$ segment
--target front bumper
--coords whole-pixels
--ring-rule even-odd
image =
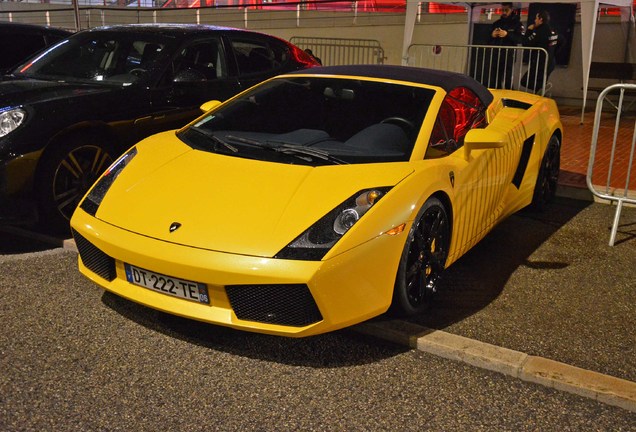
[[[382,235],[353,249],[325,261],[297,261],[237,255],[195,248],[161,241],[132,233],[103,222],[78,209],[70,222],[80,252],[79,263],[80,272],[105,289],[128,299],[165,312],[201,321],[255,332],[298,337],[327,332],[358,323],[385,312],[391,303],[395,277],[404,242],[403,236]],[[134,285],[127,281],[124,267],[125,263],[163,274],[206,284],[210,300],[210,305],[177,298]]]

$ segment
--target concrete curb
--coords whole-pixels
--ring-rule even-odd
[[[63,249],[75,252],[78,252],[78,250],[74,239],[72,238],[68,238],[70,239],[65,239],[63,242]]]
[[[582,186],[565,184],[558,184],[556,192],[556,196],[567,198],[604,204],[613,205],[615,201],[598,197],[591,192],[586,186]],[[609,196],[625,198],[632,200],[636,200],[636,191],[628,189],[626,194],[624,189],[611,188],[608,192]],[[592,185],[596,191],[603,191],[605,188],[599,185]],[[624,205],[630,207],[635,205],[626,202]]]
[[[585,187],[574,186],[562,184],[557,184],[556,196],[584,201],[587,201],[591,202],[595,200],[595,197],[590,190]]]
[[[497,372],[523,380],[588,398],[610,405],[636,412],[636,383],[622,379],[583,369],[555,361],[504,348],[444,332],[396,320],[397,321],[370,321],[352,327],[356,331],[449,359],[463,362],[481,368]]]

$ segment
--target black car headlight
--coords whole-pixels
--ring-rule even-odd
[[[315,223],[277,254],[274,258],[300,260],[320,260],[357,221],[390,190],[390,186],[359,191]]]
[[[10,133],[19,127],[23,123],[26,118],[27,114],[25,110],[19,107],[14,107],[10,108],[5,108],[0,110],[0,137],[4,136]]]
[[[117,177],[126,166],[127,166],[137,153],[136,147],[133,147],[113,163],[102,175],[92,188],[80,205],[82,209],[93,216],[95,216],[98,208],[109,189]]]

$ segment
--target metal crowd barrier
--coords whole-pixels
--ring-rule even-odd
[[[303,49],[311,49],[314,55],[321,59],[322,64],[326,66],[362,64],[383,64],[385,59],[384,50],[381,46],[379,40],[357,39],[324,38],[314,37],[299,37],[295,36],[290,38],[290,42]]]
[[[589,190],[597,197],[617,203],[617,205],[610,236],[609,245],[614,246],[621,213],[624,203],[636,204],[636,195],[630,196],[630,184],[636,149],[636,121],[634,125],[634,130],[632,134],[631,145],[628,158],[626,154],[617,151],[617,147],[622,116],[627,93],[630,97],[636,97],[636,84],[616,84],[608,87],[601,92],[597,100],[590,153],[586,181]],[[607,178],[604,190],[599,190],[598,186],[592,185],[592,180],[594,171],[600,126],[603,113],[603,105],[606,101],[617,109],[614,125],[614,131],[609,161]],[[613,177],[617,164],[621,164],[620,169],[626,168],[626,173],[624,189],[613,187],[617,182]],[[607,98],[611,96],[618,96],[618,101],[616,105]]]
[[[525,91],[545,96],[551,87],[547,80],[547,52],[544,48],[518,47],[503,47],[484,45],[444,45],[412,44],[407,50],[408,64],[412,66],[429,68],[462,73],[469,75],[490,88],[504,88]]]

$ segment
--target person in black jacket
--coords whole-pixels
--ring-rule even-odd
[[[489,44],[495,47],[513,47],[519,45],[522,40],[522,26],[519,17],[512,7],[512,3],[502,3],[502,14],[500,18],[491,25],[491,36]],[[512,89],[512,76],[515,59],[514,50],[508,49],[493,48],[491,51],[490,62],[490,74],[488,86],[494,88],[501,88]]]
[[[550,20],[549,12],[543,10],[536,14],[534,24],[529,25],[524,37],[523,45],[527,47],[538,47],[547,50],[547,78],[555,67],[555,51],[558,40],[558,36],[551,28],[549,24]],[[528,70],[522,79],[522,85],[528,88],[536,91],[544,87],[543,77],[546,59],[544,54],[531,53]]]

